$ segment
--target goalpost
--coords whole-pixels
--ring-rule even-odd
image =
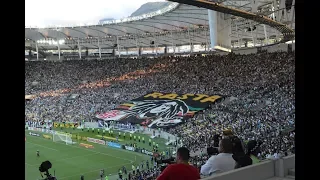
[[[63,133],[57,132],[53,134],[53,142],[57,142],[62,141],[66,143],[66,145],[73,144],[75,144],[75,142],[73,142],[71,138],[73,136],[70,134]]]

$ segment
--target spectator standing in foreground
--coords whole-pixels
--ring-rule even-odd
[[[190,156],[189,152],[190,153],[188,149],[184,147],[180,147],[177,151],[176,164],[167,165],[169,166],[165,168],[165,169],[160,175],[157,179],[158,180],[196,180],[200,179],[200,175],[197,169],[194,167],[188,164],[188,163]]]
[[[210,157],[206,163],[201,167],[201,174],[206,176],[223,172],[229,171],[234,169],[236,164],[236,163],[232,156],[232,143],[230,139],[222,139],[219,143],[219,149],[218,147],[219,153],[219,154],[215,156]]]
[[[234,138],[233,143],[233,154],[232,156],[235,161],[236,161],[236,164],[235,169],[247,166],[252,165],[252,159],[246,153],[245,155],[244,149],[242,145],[242,143],[240,139],[238,138]]]
[[[261,161],[258,159],[258,155],[260,152],[260,142],[259,144],[256,140],[252,140],[248,142],[247,147],[247,154],[249,155],[252,160],[253,164],[259,163]]]

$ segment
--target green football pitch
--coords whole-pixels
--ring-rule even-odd
[[[41,179],[39,167],[42,162],[48,160],[52,163],[52,168],[48,171],[53,175],[54,170],[58,180],[79,180],[81,175],[84,175],[86,180],[99,180],[100,170],[104,169],[105,173],[109,178],[111,180],[117,179],[117,171],[124,165],[129,172],[131,169],[131,164],[138,165],[144,160],[150,160],[149,156],[134,152],[105,146],[84,141],[75,141],[78,143],[71,145],[67,145],[63,142],[53,142],[52,140],[43,138],[41,132],[35,132],[41,135],[38,137],[27,134],[31,131],[26,131],[25,154],[25,164],[26,172],[25,179],[30,180],[34,180]],[[96,131],[95,133],[78,130],[67,129],[63,129],[62,132],[67,132],[76,133],[81,136],[91,137],[99,139],[99,136]],[[163,139],[155,139],[154,141],[159,144],[159,149],[162,150],[166,149],[164,144],[165,140]],[[142,142],[136,142],[138,147],[143,147],[147,149],[151,149],[146,142],[144,145]],[[93,145],[92,149],[79,146],[80,142]],[[128,139],[124,140],[120,139],[120,144],[135,142]],[[40,157],[35,156],[38,149],[40,153]],[[149,136],[139,134],[146,137],[144,138],[149,138]],[[61,131],[60,128],[55,130]]]

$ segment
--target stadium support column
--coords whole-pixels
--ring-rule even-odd
[[[58,51],[59,61],[60,59],[60,44],[58,39],[57,38]]]
[[[292,27],[294,22],[295,12],[295,0],[293,0],[292,3],[291,10],[289,16],[291,21],[290,26],[291,29]]]
[[[120,59],[120,49],[119,40],[119,36],[117,36],[117,44],[116,42],[118,50],[118,55]]]
[[[274,1],[271,3],[271,12],[272,10],[271,19],[274,20],[275,20],[275,13],[277,5],[277,1],[276,0],[272,0]]]
[[[254,13],[256,13],[258,9],[258,2],[260,1],[256,0],[251,0],[251,9],[253,10],[250,10]]]
[[[37,56],[37,60],[39,60],[39,55],[38,48],[38,44],[36,42],[36,48]]]
[[[251,20],[250,22],[250,26],[251,32],[250,30],[251,34],[253,43],[254,48],[255,46],[255,39],[253,35],[253,31],[252,33],[253,29],[253,27],[251,25]]]
[[[236,25],[236,31],[238,39],[238,48],[241,48],[241,46],[239,34],[237,24]]]
[[[293,0],[292,3],[292,5],[290,13],[290,20],[291,18],[290,28],[294,27],[293,26],[295,14],[295,0]],[[293,40],[292,38],[292,42],[293,44]]]
[[[175,56],[175,48],[173,36],[172,29],[171,31],[171,37],[172,43],[173,53]]]
[[[267,45],[269,44],[268,41],[268,39],[266,27],[267,26],[263,25],[264,29],[265,40]]]
[[[98,38],[98,42],[99,56],[100,60],[101,58],[101,51],[100,42],[100,38]]]
[[[208,31],[207,27],[205,27],[205,39],[206,39],[206,42],[205,42],[205,51],[207,51],[207,47],[208,47],[208,37],[207,36],[208,36],[207,30]],[[207,26],[207,25],[206,25]]]
[[[81,52],[80,39],[78,39],[78,44],[79,56],[81,60]]]
[[[138,36],[135,38],[136,42],[136,47],[138,50],[138,58],[141,54],[140,53],[140,46],[138,44]]]
[[[190,53],[194,52],[193,51],[191,40],[190,31],[190,29],[189,31],[190,27],[188,27],[188,34],[190,46]]]
[[[154,51],[157,56],[157,50],[156,43],[156,39],[155,35],[156,37],[155,32],[155,27],[153,27],[153,51],[152,51],[154,54]]]
[[[209,47],[214,48],[217,44],[217,12],[212,10],[208,10],[209,27],[210,29],[210,40],[211,46]]]
[[[275,10],[275,19],[273,20],[277,21],[280,21],[281,17],[281,13],[282,11],[280,10],[284,7],[281,7],[281,2],[277,3],[277,0],[274,0]]]
[[[254,44],[255,43],[254,45],[255,47],[258,42],[258,27],[256,27],[255,34],[255,40]]]

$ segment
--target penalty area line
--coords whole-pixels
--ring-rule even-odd
[[[81,174],[77,174],[69,176],[61,177],[57,178],[60,180],[60,179],[64,179],[76,176],[79,176],[93,172],[100,171],[101,169],[100,167],[99,169],[88,171]],[[122,164],[114,166],[112,166],[104,169],[109,169],[117,167],[119,167],[130,164],[132,163],[125,163],[127,164]]]
[[[26,165],[35,167],[37,165],[33,165],[31,164],[25,163]]]
[[[51,148],[41,145],[35,143],[27,142],[25,142],[36,146],[38,146],[48,149],[55,151],[59,151],[59,150],[52,148]]]
[[[52,162],[59,162],[63,161],[77,158],[81,158],[94,155],[98,154],[100,153],[91,153],[89,154],[83,155],[70,157],[68,158],[63,158],[55,160],[50,161]],[[26,163],[27,165],[34,166],[38,166],[36,165],[28,164]]]
[[[93,152],[104,155],[115,158],[127,161],[131,163],[133,160],[119,157],[111,155],[111,154],[104,153],[97,151],[92,150],[83,148],[77,146],[73,146],[72,145],[68,146],[68,147],[80,149],[91,152]],[[41,140],[45,141],[49,141],[51,140],[47,140],[49,139],[39,138]],[[53,142],[56,143],[60,144],[62,143],[57,142]],[[99,145],[101,146],[102,146],[104,145]],[[96,144],[98,145],[100,144]],[[54,141],[51,141],[52,142]]]

